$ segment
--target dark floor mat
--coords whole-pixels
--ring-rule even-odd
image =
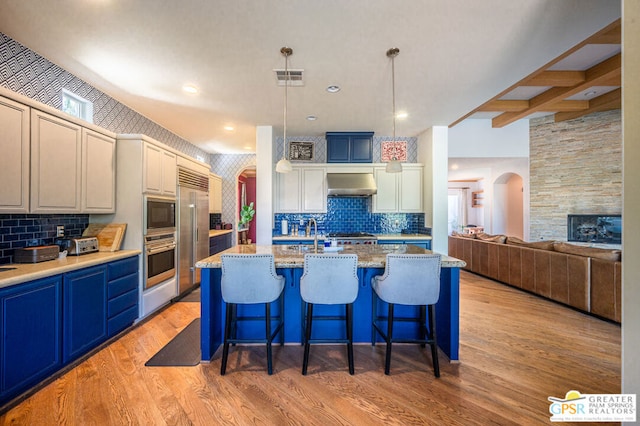
[[[145,364],[145,366],[195,366],[199,364],[201,356],[200,343],[200,317],[194,320],[173,339],[149,360]]]

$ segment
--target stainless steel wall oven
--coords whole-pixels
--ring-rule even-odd
[[[176,240],[175,233],[146,235],[145,238],[145,248],[144,252],[145,258],[145,270],[146,272],[145,289],[148,289],[165,281],[174,277],[176,273]]]

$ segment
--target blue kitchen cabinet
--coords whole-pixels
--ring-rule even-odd
[[[431,250],[431,240],[421,240],[409,239],[407,240],[400,239],[396,240],[378,240],[378,244],[411,244],[426,249]]]
[[[210,237],[209,246],[209,255],[211,256],[227,249],[232,246],[232,236],[231,232],[226,234],[219,235]]]
[[[63,286],[63,362],[66,363],[82,355],[106,340],[107,336],[107,293],[106,266],[102,265],[68,273],[64,275]]]
[[[0,341],[0,404],[16,396],[42,380],[62,366],[61,354],[62,310],[62,275],[56,275],[51,277],[13,286],[0,290],[0,327],[2,334]]]
[[[121,331],[132,325],[138,317],[138,306],[139,292],[138,288],[139,278],[138,257],[136,256],[109,263],[107,266],[107,333],[108,337],[112,337]]]
[[[369,163],[373,162],[372,147],[373,132],[326,132],[327,148],[327,163]]]

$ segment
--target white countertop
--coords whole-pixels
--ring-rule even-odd
[[[4,264],[0,265],[0,289],[14,285],[67,272],[88,267],[102,264],[129,257],[140,254],[141,250],[121,250],[114,252],[99,252],[76,256],[68,256],[64,258],[37,263],[21,264],[16,263],[12,264]],[[16,268],[9,270],[1,270],[4,268]]]

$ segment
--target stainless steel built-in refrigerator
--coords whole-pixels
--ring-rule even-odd
[[[186,169],[178,167],[178,222],[177,226],[178,252],[178,296],[184,294],[200,284],[200,270],[194,267],[198,260],[208,257],[209,245],[209,212],[208,189],[208,176]]]

